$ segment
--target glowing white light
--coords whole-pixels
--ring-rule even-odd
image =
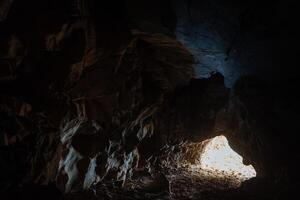
[[[243,158],[231,149],[225,136],[221,135],[216,137],[209,140],[204,141],[204,146],[200,158],[200,169],[211,171],[213,176],[214,175],[229,177],[235,177],[236,181],[242,182],[256,176],[256,172],[252,165],[247,166],[243,164]]]

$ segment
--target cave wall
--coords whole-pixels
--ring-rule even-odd
[[[80,191],[108,181],[117,182],[118,186],[125,186],[128,179],[143,171],[161,180],[163,176],[154,158],[161,154],[160,149],[167,144],[176,145],[183,141],[199,142],[220,134],[225,134],[234,149],[244,157],[246,163],[253,163],[262,178],[271,177],[272,181],[278,177],[282,184],[292,184],[298,180],[293,174],[295,167],[294,161],[299,158],[296,150],[298,139],[293,134],[293,129],[297,128],[296,111],[298,100],[293,95],[297,90],[297,74],[293,63],[297,56],[291,47],[296,37],[293,24],[295,12],[293,4],[277,1],[272,4],[252,1],[247,3],[212,1],[110,1],[104,2],[90,0],[86,1],[7,1],[0,3],[0,41],[1,139],[1,189],[13,193],[22,194],[19,184],[42,184],[59,188],[61,192]]]
[[[246,1],[242,2],[232,1],[225,2],[217,0],[210,1],[182,0],[173,0],[172,5],[177,16],[177,25],[175,33],[179,41],[183,42],[195,56],[197,64],[196,71],[198,77],[209,77],[210,73],[216,71],[222,73],[225,77],[226,87],[232,87],[237,79],[244,75],[253,75],[260,76],[268,82],[273,82],[278,79],[285,80],[295,77],[292,73],[297,71],[292,65],[296,62],[295,57],[295,48],[289,49],[297,38],[296,30],[293,25],[296,23],[297,16],[297,7],[294,1],[275,1],[271,3],[267,1]],[[287,66],[287,69],[282,66]]]

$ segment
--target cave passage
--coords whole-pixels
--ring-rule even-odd
[[[150,0],[0,0],[0,200],[41,200],[197,200],[201,199],[244,200],[286,200],[290,194],[299,194],[299,114],[299,50],[298,39],[299,9],[292,0],[278,0],[270,2],[259,0]]]
[[[203,141],[203,147],[200,155],[199,164],[194,165],[192,168],[205,171],[209,174],[209,176],[229,179],[237,185],[235,186],[240,186],[242,182],[243,182],[251,178],[256,177],[256,171],[252,165],[247,165],[247,166],[243,164],[243,158],[237,153],[229,146],[228,141],[226,137],[222,135]]]

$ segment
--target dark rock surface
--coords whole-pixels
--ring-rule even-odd
[[[291,75],[286,71],[281,77],[279,72],[284,62],[279,59],[276,50],[269,51],[271,46],[265,45],[259,52],[265,51],[269,53],[266,62],[261,62],[261,57],[251,53],[256,50],[256,45],[248,46],[257,36],[261,36],[262,25],[246,24],[245,35],[239,36],[232,47],[222,39],[211,42],[200,40],[197,34],[210,34],[207,30],[213,31],[212,37],[223,31],[222,36],[232,41],[232,26],[238,23],[236,18],[241,12],[230,14],[231,10],[243,10],[247,6],[231,1],[225,5],[217,1],[212,1],[216,6],[224,9],[216,19],[215,24],[211,21],[214,7],[205,0],[195,4],[193,0],[181,1],[149,1],[43,0],[2,0],[0,7],[0,199],[200,199],[284,199],[295,191],[299,183],[297,164],[299,158],[297,147],[299,141],[294,131],[297,127],[298,99],[292,94],[297,93],[299,81],[289,60]],[[192,173],[180,165],[185,162],[194,162],[198,146],[192,145],[221,134],[227,137],[232,148],[244,157],[244,163],[255,166],[258,177],[247,181],[239,189],[232,189],[226,181],[209,178]],[[254,75],[243,76],[241,65],[252,59],[261,66],[266,65],[262,70],[246,65],[254,71]],[[274,42],[278,41],[278,48],[289,46],[283,42],[292,41],[281,31],[273,37],[263,36]],[[269,13],[264,14],[260,8],[259,17],[269,16],[265,21],[270,32],[275,30],[276,25]],[[202,50],[215,51],[215,45],[221,45],[222,56],[213,53],[213,62],[203,54]],[[246,14],[245,21],[250,22],[255,8],[251,7],[251,12]],[[271,5],[271,13],[281,5],[279,1]],[[273,56],[277,62],[272,69],[270,61]],[[225,82],[229,80],[232,88],[227,89]],[[221,16],[229,18],[223,25]],[[290,27],[286,24],[286,30],[291,31]],[[215,58],[220,66],[216,68]],[[247,56],[240,56],[244,51]],[[239,63],[230,65],[226,62]],[[226,67],[227,73],[221,70]],[[192,32],[186,32],[190,27]]]

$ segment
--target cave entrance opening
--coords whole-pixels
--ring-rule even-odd
[[[196,167],[207,173],[207,175],[216,178],[227,179],[236,184],[233,184],[240,187],[241,183],[254,177],[256,177],[256,171],[252,165],[243,165],[243,158],[230,147],[228,141],[226,137],[222,135],[210,139],[203,141],[199,161]]]

